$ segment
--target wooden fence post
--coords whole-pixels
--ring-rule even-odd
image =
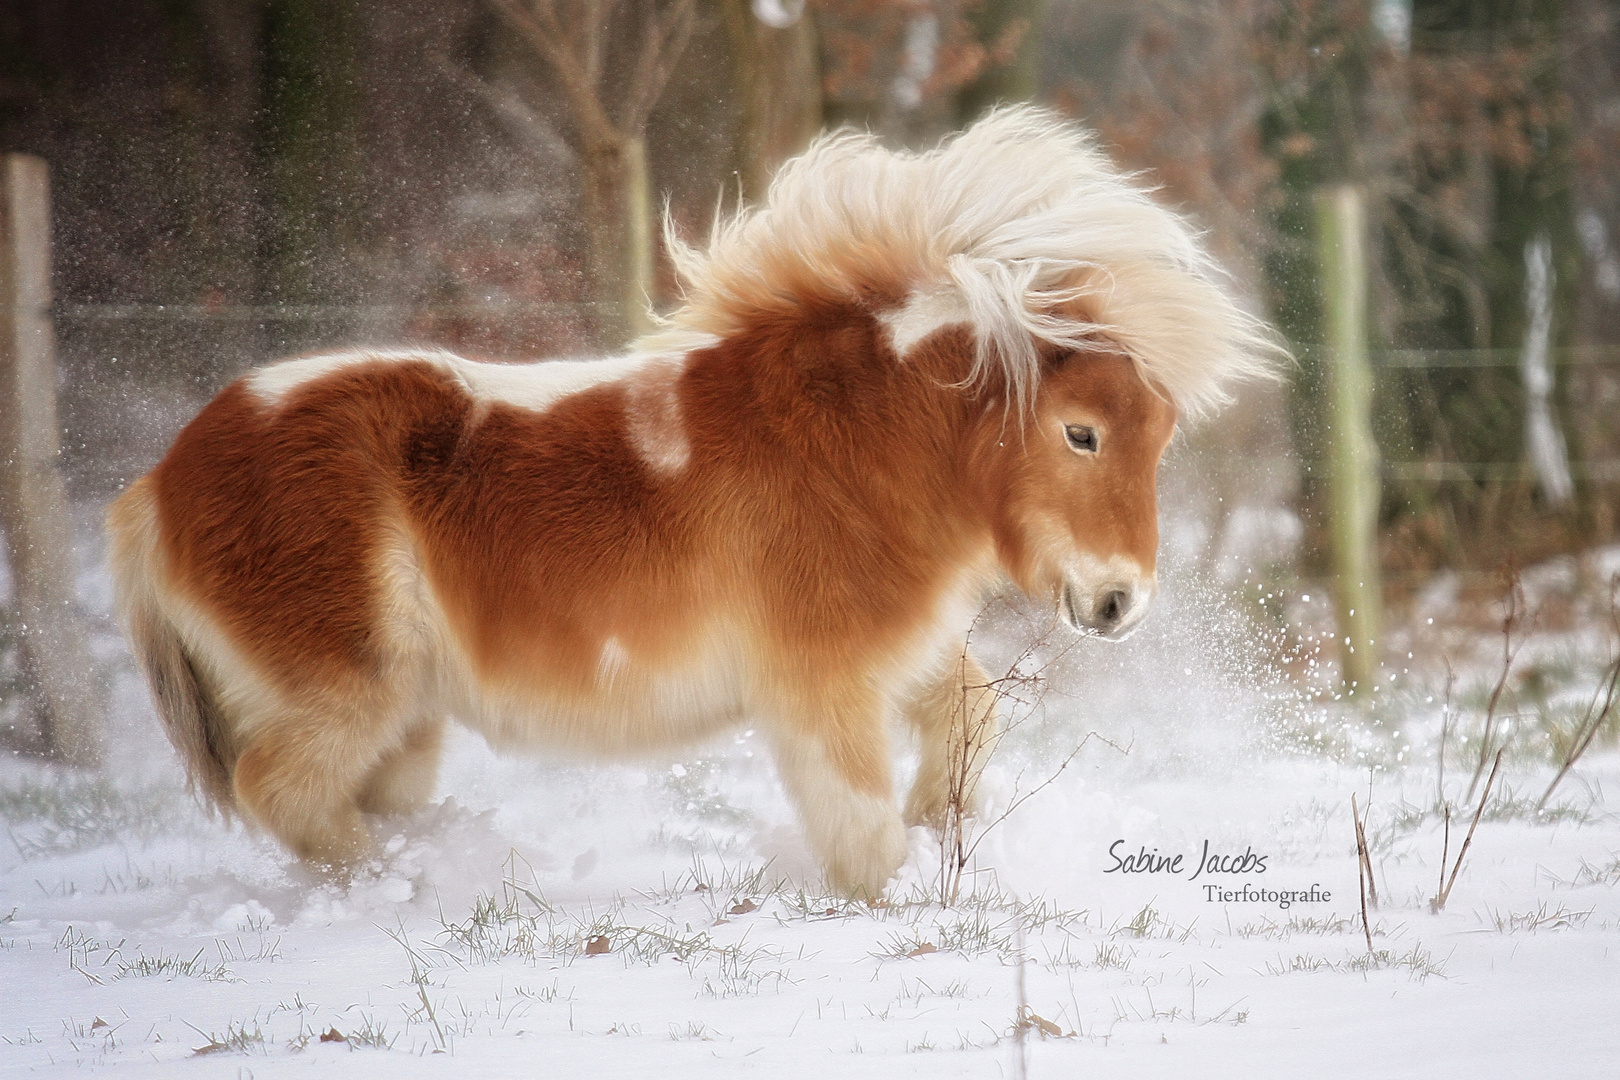
[[[101,759],[101,706],[90,662],[85,626],[76,606],[73,549],[63,481],[57,467],[60,442],[57,418],[53,331],[50,310],[50,224],[47,162],[27,154],[0,155],[0,532],[4,532],[25,673],[40,706],[45,750],[75,765],[96,765]]]
[[[1381,586],[1377,533],[1380,497],[1379,452],[1371,430],[1372,382],[1367,329],[1367,279],[1364,207],[1361,190],[1351,183],[1328,187],[1316,195],[1316,213],[1326,348],[1326,428],[1329,516],[1335,594],[1344,680],[1352,690],[1369,691],[1377,669],[1377,644],[1381,613]]]

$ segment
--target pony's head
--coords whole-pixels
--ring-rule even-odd
[[[779,323],[817,305],[860,306],[885,325],[898,361],[940,373],[939,382],[975,404],[977,424],[976,477],[1001,566],[1028,593],[1054,597],[1064,618],[1078,629],[1118,638],[1137,625],[1156,589],[1156,469],[1179,418],[1199,416],[1226,402],[1230,379],[1270,375],[1276,343],[1263,324],[1239,307],[1191,228],[1108,162],[1081,128],[1039,108],[1002,108],[929,153],[889,151],[870,136],[843,132],[824,137],[778,173],[763,207],[717,222],[704,252],[687,247],[666,227],[666,239],[686,291],[686,303],[644,347],[663,350],[742,334],[762,322]]]
[[[1156,591],[1157,509],[1155,472],[1175,429],[1178,411],[1168,398],[1145,382],[1130,359],[1115,352],[1048,350],[1026,421],[1006,428],[987,419],[980,437],[979,472],[986,482],[980,497],[987,510],[999,564],[1027,595],[1054,598],[1059,615],[1075,629],[1117,641],[1140,624]]]

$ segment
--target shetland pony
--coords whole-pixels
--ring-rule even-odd
[[[497,747],[555,746],[598,755],[645,753],[702,739],[746,720],[768,733],[782,779],[829,879],[841,889],[877,894],[904,861],[906,824],[938,824],[949,796],[952,743],[987,741],[997,723],[985,673],[962,657],[965,630],[986,589],[1005,579],[1056,607],[1076,630],[1115,640],[1139,624],[1156,590],[1156,467],[1179,419],[1223,402],[1223,381],[1264,371],[1265,331],[1233,302],[1188,227],[1110,166],[1082,131],[1038,109],[1003,109],[927,154],[891,152],[862,134],[831,134],[781,170],[762,207],[717,225],[702,252],[669,237],[686,304],[625,355],[594,361],[491,365],[432,350],[346,352],[286,361],[238,378],[181,432],[167,456],[111,506],[109,526],[119,611],[170,738],[206,799],[265,828],[305,861],[341,871],[369,852],[364,813],[406,812],[430,797],[447,717],[475,728]],[[892,794],[889,720],[903,718],[921,742],[921,766],[901,813]]]

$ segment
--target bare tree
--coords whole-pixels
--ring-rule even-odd
[[[602,305],[599,331],[608,344],[618,345],[648,328],[646,309],[652,294],[654,256],[651,200],[645,141],[647,121],[691,35],[696,0],[489,0],[497,13],[553,75],[567,105],[571,125],[566,135],[575,152],[581,175],[581,210],[593,296]]]
[[[959,124],[959,93],[1001,66],[1015,63],[1021,54],[1019,46],[1027,37],[1031,20],[1017,16],[1016,3],[1002,16],[985,12],[979,0],[813,0],[823,66],[823,107],[829,124],[849,123],[869,128],[890,143],[918,148],[932,145]],[[998,89],[993,99],[1021,97]],[[981,25],[969,15],[986,14],[990,21]],[[981,39],[981,33],[994,31],[994,39]]]
[[[74,561],[64,482],[58,467],[61,429],[57,421],[55,346],[51,312],[51,217],[47,162],[27,154],[0,155],[0,542],[13,579],[19,649],[25,681],[39,705],[42,739],[37,742],[17,738],[11,729],[0,729],[0,741],[15,749],[42,751],[77,765],[99,765],[103,749],[100,727],[102,708],[94,682],[84,626],[75,606]]]
[[[723,0],[722,7],[732,54],[740,116],[738,147],[739,170],[743,197],[756,203],[763,195],[777,166],[803,149],[820,128],[822,121],[820,62],[814,26],[802,0]]]

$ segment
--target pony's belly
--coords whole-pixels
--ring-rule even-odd
[[[626,755],[699,741],[740,722],[746,711],[743,673],[737,664],[712,663],[671,671],[648,671],[624,663],[584,692],[557,688],[536,680],[514,685],[481,688],[468,721],[495,745],[513,748],[557,747],[590,754]]]

